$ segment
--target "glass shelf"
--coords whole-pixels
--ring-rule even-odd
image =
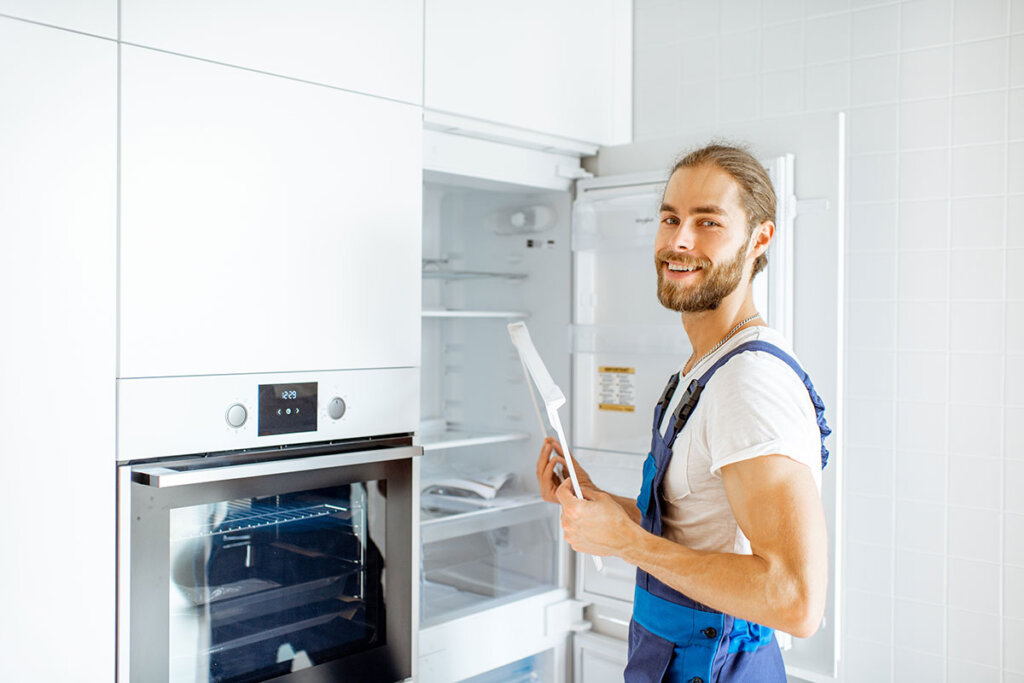
[[[506,442],[526,440],[531,436],[526,433],[515,432],[509,433],[495,433],[455,430],[449,430],[441,432],[420,435],[420,444],[426,452],[467,447]]]
[[[494,279],[517,280],[525,279],[528,275],[517,273],[507,273],[476,271],[432,271],[424,270],[421,276],[425,279],[456,280],[483,279]]]
[[[493,500],[493,506],[467,512],[429,517],[426,512],[421,519],[421,538],[423,543],[431,543],[496,529],[548,518],[557,513],[558,508],[546,502],[537,494],[522,494],[503,498],[499,496]]]
[[[521,311],[496,311],[474,310],[423,309],[422,314],[422,318],[456,318],[471,319],[475,318],[482,319],[486,318],[495,319],[516,319],[529,317],[528,313]]]

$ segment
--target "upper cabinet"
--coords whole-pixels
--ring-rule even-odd
[[[121,0],[122,41],[138,45],[417,104],[422,104],[423,7],[422,0],[377,0],[357,3],[326,0],[295,0],[285,3],[254,3],[248,0]]]
[[[37,0],[0,0],[0,14],[112,39],[117,39],[117,0],[48,0],[44,2]]]
[[[500,124],[513,129],[602,145],[629,143],[631,135],[632,3],[626,0],[492,0],[425,0],[425,104],[428,123],[432,112]]]

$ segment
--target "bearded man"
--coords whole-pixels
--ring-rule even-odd
[[[644,483],[637,501],[600,490],[577,463],[584,499],[575,498],[569,480],[561,481],[555,469],[564,462],[559,444],[548,438],[538,458],[537,474],[544,499],[561,504],[564,536],[575,550],[595,555],[615,555],[638,567],[625,680],[629,682],[785,683],[786,677],[774,629],[807,638],[817,630],[824,611],[827,583],[827,533],[820,496],[821,472],[827,459],[825,409],[785,338],[763,322],[753,303],[752,278],[766,266],[766,252],[774,235],[775,195],[764,167],[743,148],[714,144],[687,154],[673,168],[664,192],[655,249],[659,301],[679,313],[694,353],[670,379],[654,411],[651,451],[644,464]]]

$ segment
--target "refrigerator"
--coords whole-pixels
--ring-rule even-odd
[[[651,411],[670,374],[679,370],[691,350],[678,313],[663,308],[657,300],[653,248],[663,187],[671,165],[656,166],[640,152],[617,166],[630,172],[594,175],[584,170],[578,158],[546,150],[521,151],[523,163],[479,165],[480,156],[508,161],[506,145],[428,131],[424,142],[421,420],[417,437],[424,450],[420,471],[420,596],[419,681],[621,681],[636,569],[615,557],[605,557],[602,567],[568,548],[561,536],[558,506],[541,500],[534,475],[542,438],[553,434],[506,328],[511,321],[525,321],[541,358],[569,401],[559,410],[573,454],[603,489],[635,498],[649,446]],[[776,234],[766,271],[755,280],[755,300],[770,324],[792,338],[794,326],[794,222],[800,206],[794,194],[794,171],[801,161],[795,153],[762,156],[779,196]],[[834,633],[823,631],[823,674],[834,673]]]

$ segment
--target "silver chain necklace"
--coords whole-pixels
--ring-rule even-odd
[[[691,364],[688,361],[689,370],[691,373],[694,368],[720,348],[745,325],[760,317],[760,313],[755,314],[741,321],[733,328],[718,342],[706,353],[695,362]]]

